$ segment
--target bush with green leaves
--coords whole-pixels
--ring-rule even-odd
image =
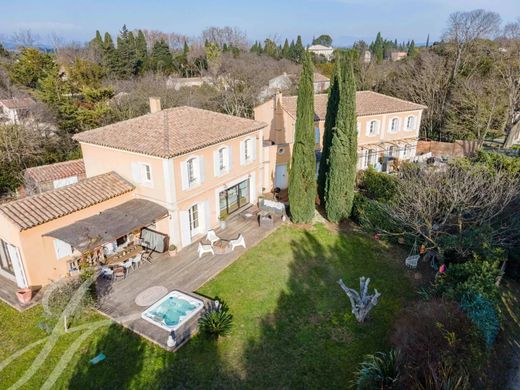
[[[451,299],[461,302],[464,295],[469,293],[481,295],[495,304],[498,302],[500,296],[496,281],[501,272],[497,262],[484,261],[478,259],[474,259],[460,264],[453,264],[449,266],[445,274],[437,279],[433,287],[436,294]]]
[[[500,330],[500,322],[496,308],[494,303],[480,294],[468,293],[462,297],[460,304],[462,309],[481,333],[488,348],[492,347],[497,336]]]
[[[378,172],[372,167],[370,167],[361,173],[358,180],[358,187],[360,192],[365,196],[370,199],[382,202],[387,202],[392,200],[395,195],[397,188],[397,178],[386,173]]]
[[[356,377],[355,382],[355,387],[359,390],[384,389],[394,389],[399,387],[401,363],[400,355],[398,350],[392,349],[387,353],[381,352],[366,355],[358,370],[355,373]]]
[[[375,200],[369,198],[358,192],[355,194],[351,218],[355,222],[367,231],[372,232],[380,231],[400,233],[402,230],[389,219],[383,204]]]
[[[202,333],[203,333],[210,337],[217,339],[220,337],[228,335],[231,331],[233,324],[233,315],[229,311],[228,305],[217,297],[215,301],[219,302],[217,305],[204,313],[199,320],[199,327]]]

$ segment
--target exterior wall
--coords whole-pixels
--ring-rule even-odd
[[[107,209],[123,203],[133,198],[134,193],[128,193],[63,217],[21,232],[9,221],[4,217],[0,216],[0,237],[12,245],[16,246],[19,250],[27,281],[29,285],[46,285],[67,275],[67,261],[71,258],[56,259],[56,257],[53,238],[44,236],[45,234],[68,225],[81,219],[95,215]]]
[[[378,115],[358,117],[359,128],[360,130],[358,136],[358,145],[375,144],[381,142],[393,142],[405,139],[418,138],[421,119],[421,110],[414,111]],[[373,120],[378,120],[380,123],[379,133],[370,137],[367,133],[367,125]],[[416,116],[416,125],[414,130],[406,130],[406,124],[407,118],[411,115]],[[389,127],[393,118],[398,118],[400,123],[400,127],[399,131],[392,132]]]
[[[418,141],[417,146],[417,155],[429,153],[434,157],[460,157],[469,156],[473,154],[477,149],[477,141],[466,141],[462,140],[460,141],[456,141],[452,143],[447,142],[429,141]]]
[[[163,173],[163,159],[136,153],[128,152],[106,147],[82,143],[81,146],[86,173],[86,178],[113,171],[136,186],[135,192],[138,197],[156,202],[164,206],[165,204],[165,183]],[[152,184],[140,184],[134,179],[132,171],[132,163],[141,163],[148,164],[151,168]]]
[[[189,154],[173,158],[173,169],[175,173],[174,183],[175,189],[176,209],[173,217],[175,224],[172,239],[177,246],[182,247],[186,245],[187,241],[183,235],[186,229],[186,222],[183,217],[194,204],[205,204],[203,233],[198,236],[193,237],[192,241],[204,235],[207,230],[214,228],[219,225],[219,193],[224,190],[245,180],[250,179],[250,203],[255,203],[257,198],[264,190],[264,152],[262,143],[263,131],[258,131],[241,137],[211,146]],[[201,158],[203,163],[203,181],[194,187],[183,191],[182,178],[182,164],[194,157]],[[215,176],[214,167],[214,153],[224,146],[228,147],[231,151],[230,166],[229,172],[219,176]],[[240,165],[240,143],[249,138],[255,138],[256,149],[255,154],[255,160],[246,165]]]

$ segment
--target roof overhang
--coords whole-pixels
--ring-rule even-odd
[[[134,231],[148,226],[165,217],[168,216],[168,210],[156,203],[142,199],[133,199],[122,204],[106,210],[96,215],[78,221],[64,227],[45,234],[43,235],[58,239],[69,244],[75,249],[82,252],[98,247]]]

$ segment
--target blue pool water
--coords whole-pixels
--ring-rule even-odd
[[[201,306],[179,297],[175,296],[169,296],[162,302],[151,310],[146,312],[146,316],[154,321],[171,328],[176,327],[185,318]]]

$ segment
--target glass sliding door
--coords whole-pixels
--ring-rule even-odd
[[[219,193],[220,215],[225,216],[230,214],[234,212],[245,205],[249,204],[250,200],[250,190],[249,179],[242,182],[227,189]]]

